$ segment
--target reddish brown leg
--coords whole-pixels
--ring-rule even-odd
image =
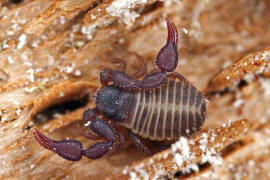
[[[116,129],[117,134],[117,138],[118,142],[117,143],[114,147],[110,152],[109,155],[113,155],[117,152],[123,148],[126,142],[125,138],[123,134],[120,130]]]
[[[87,130],[86,132],[85,125],[86,124],[82,124],[81,127],[81,129],[77,131],[77,135],[78,134],[88,139],[95,140],[99,140],[103,137],[97,136],[99,135],[94,134],[87,129]]]
[[[105,60],[108,61],[113,64],[119,64],[118,69],[120,71],[125,71],[126,69],[126,61],[120,58],[108,57],[106,57]]]
[[[84,124],[82,125],[87,126],[89,126],[92,120],[94,120],[96,118],[96,114],[100,113],[99,112],[98,108],[96,107],[91,109],[90,108],[84,111],[82,119]],[[101,138],[101,137],[90,132],[85,133],[86,132],[82,133],[79,134],[89,139],[96,140],[102,139]]]
[[[170,77],[179,79],[180,82],[188,82],[188,81],[185,77],[180,74],[176,72],[172,72],[174,73],[171,73],[167,76]]]
[[[109,69],[105,69],[101,72],[100,77],[100,78],[102,85],[108,85],[109,82],[112,82],[117,86],[128,89],[133,89],[144,88],[142,89],[156,88],[158,87],[165,82],[167,78],[166,73],[166,72],[170,72],[174,71],[178,63],[178,58],[177,43],[178,39],[177,30],[174,24],[168,19],[167,18],[168,36],[168,37],[166,45],[162,48],[161,49],[156,59],[156,63],[158,67],[160,70],[160,72],[154,72],[149,74],[144,77],[143,81],[139,81],[132,78],[126,74],[122,71],[118,71]]]
[[[89,132],[88,128],[87,131],[84,123],[80,123],[80,129],[76,130],[75,130],[78,135],[79,133],[79,135],[92,140],[97,140],[101,139],[101,137],[90,132]]]
[[[150,156],[152,155],[149,149],[143,144],[139,138],[134,135],[131,131],[128,131],[129,136],[133,143],[141,150],[142,150],[145,155],[146,156]]]
[[[171,145],[172,144],[161,144],[161,143],[157,141],[153,141],[154,146],[155,146],[160,150],[164,150],[168,149]]]
[[[140,67],[133,73],[132,73],[131,77],[135,79],[137,79],[143,76],[146,72],[146,65],[142,56],[141,56],[135,52],[130,52],[128,53],[137,57],[135,58],[139,61]],[[120,58],[109,57],[105,57],[107,58],[104,58],[104,60],[108,61],[113,64],[119,64],[118,69],[116,70],[121,71],[125,72],[126,70],[126,61]]]
[[[159,68],[155,68],[151,70],[149,74],[156,73],[156,72],[160,72],[160,69]]]
[[[99,110],[96,106],[95,108],[91,108],[90,110],[90,108],[84,111],[82,119],[83,120],[85,124],[87,124],[96,118],[96,114],[100,113],[99,112]]]
[[[122,132],[118,130],[117,129],[119,142],[117,148],[116,146],[116,151],[118,151],[122,149],[126,142],[126,140]]]
[[[137,69],[131,76],[133,77],[131,78],[138,79],[144,75],[145,75],[145,74],[147,70],[145,62],[143,57],[137,53],[135,52],[128,52],[131,54],[135,55],[137,60],[141,63],[139,63],[140,65],[139,69],[138,67]]]
[[[51,139],[47,137],[43,134],[37,129],[35,129],[34,135],[39,144],[45,148],[56,153],[65,159],[72,161],[76,161],[80,160],[83,155],[90,159],[96,159],[101,157],[107,153],[113,146],[116,140],[116,134],[113,130],[109,123],[106,122],[101,119],[96,118],[95,120],[91,121],[90,125],[90,129],[95,133],[102,137],[107,141],[105,142],[98,142],[91,146],[85,150],[83,148],[82,143],[74,139],[57,141]]]

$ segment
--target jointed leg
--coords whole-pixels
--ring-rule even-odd
[[[90,109],[90,108],[85,111],[84,111],[82,119],[84,124],[82,125],[86,126],[89,126],[91,122],[92,121],[96,118],[96,114],[100,113],[99,112],[98,108],[97,107]],[[81,133],[79,134],[89,139],[96,140],[102,139],[101,138],[101,137],[97,135],[90,133],[92,132],[89,132],[85,133]]]
[[[130,138],[135,145],[141,150],[143,151],[143,152],[146,156],[150,156],[152,155],[149,149],[141,142],[139,138],[134,135],[130,130],[128,133]]]
[[[86,138],[93,140],[100,140],[101,138],[101,137],[93,134],[89,132],[85,133],[79,133],[80,135]]]
[[[117,136],[117,142],[113,148],[109,153],[109,155],[113,155],[114,154],[120,150],[122,149],[126,142],[125,138],[121,131],[120,132],[117,128],[116,130]]]
[[[137,79],[143,76],[146,72],[146,65],[142,56],[141,56],[135,52],[127,52],[131,55],[134,55],[139,62],[140,66],[134,73],[132,73],[131,77],[135,79]],[[126,61],[120,58],[110,57],[105,57],[104,60],[108,61],[113,64],[119,64],[118,68],[116,69],[119,71],[125,72],[126,70]]]
[[[138,64],[140,64],[140,68],[136,68],[138,69],[131,75],[132,78],[137,79],[138,79],[144,75],[145,75],[145,74],[147,70],[145,62],[143,57],[137,53],[135,52],[128,52],[131,54],[135,55],[137,60],[141,63]]]
[[[172,72],[174,73],[171,73],[167,76],[169,77],[176,78],[181,82],[188,82],[188,81],[185,77],[180,74],[176,72]]]
[[[96,116],[99,112],[99,110],[96,106],[95,108],[91,108],[90,110],[90,108],[84,111],[83,115],[82,120],[87,124],[96,118]]]
[[[104,60],[108,61],[113,64],[119,64],[118,69],[118,70],[123,71],[127,70],[126,69],[126,61],[120,58],[109,57],[105,57],[107,58],[104,58]]]
[[[153,141],[154,146],[155,146],[160,150],[164,150],[168,149],[171,145],[172,144],[161,144],[161,143],[157,141]]]
[[[78,134],[79,134],[79,135],[92,140],[99,140],[103,138],[99,136],[94,134],[87,129],[87,132],[85,128],[86,127],[84,123],[83,125],[81,122],[80,127],[80,129],[74,131]]]

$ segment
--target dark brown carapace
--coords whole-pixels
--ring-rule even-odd
[[[99,76],[103,87],[96,92],[95,99],[96,108],[85,110],[82,118],[85,122],[96,135],[92,135],[88,138],[96,139],[97,135],[105,139],[105,142],[98,142],[84,150],[81,143],[76,140],[68,140],[56,141],[48,138],[36,129],[34,134],[38,142],[44,147],[56,153],[65,159],[73,161],[80,160],[83,155],[90,159],[96,159],[101,157],[107,153],[113,147],[120,150],[124,143],[124,137],[122,133],[105,120],[97,118],[97,114],[103,114],[111,120],[129,129],[128,133],[130,138],[135,144],[140,149],[147,155],[151,154],[147,147],[134,135],[136,134],[154,141],[176,140],[181,136],[188,136],[192,135],[201,128],[205,119],[206,105],[205,100],[201,93],[187,80],[181,75],[175,72],[166,74],[175,70],[178,62],[178,56],[177,45],[178,39],[176,27],[171,21],[167,19],[168,35],[167,43],[159,52],[156,63],[158,68],[145,76],[142,81],[137,80],[129,76],[122,70],[104,69]],[[125,61],[117,58],[110,58],[111,62],[116,63],[121,63],[125,68]],[[136,77],[142,76],[142,73]]]

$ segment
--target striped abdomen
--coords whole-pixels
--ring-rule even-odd
[[[137,92],[134,96],[134,100],[133,107],[127,122],[123,125],[131,129],[133,133],[138,134],[146,138],[154,140],[176,139],[182,136],[187,136],[193,134],[195,131],[200,129],[204,122],[205,118],[206,105],[203,97],[199,91],[188,82],[179,82],[174,80],[170,80],[159,88],[157,88],[150,90],[142,90]]]

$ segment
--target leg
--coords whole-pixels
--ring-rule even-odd
[[[144,75],[145,75],[145,74],[147,70],[145,62],[143,57],[137,53],[135,52],[128,52],[131,54],[135,55],[137,60],[140,61],[140,68],[135,71],[131,76],[132,78],[137,79],[138,79]]]
[[[146,156],[150,156],[152,155],[149,149],[141,142],[139,138],[134,135],[130,130],[128,133],[130,138],[135,145],[141,150],[143,151],[143,152]]]
[[[133,73],[132,73],[131,77],[135,79],[137,79],[143,76],[146,72],[146,65],[144,61],[143,57],[138,54],[134,52],[127,52],[131,55],[134,55],[139,62],[140,60],[140,67]],[[117,71],[121,71],[125,72],[126,70],[126,61],[120,58],[109,57],[105,57],[104,60],[108,61],[113,64],[119,64]]]
[[[95,119],[97,114],[99,113],[99,110],[96,106],[95,108],[91,108],[90,110],[90,108],[84,111],[83,114],[82,120],[84,121],[85,125],[85,126],[89,126],[86,124],[90,124],[92,120],[93,120]]]
[[[93,140],[100,140],[101,138],[102,137],[93,134],[89,132],[88,133],[84,132],[78,132],[80,135],[86,138]]]
[[[157,141],[153,141],[154,146],[155,146],[160,150],[164,150],[168,149],[171,145],[172,144],[159,144],[161,143]]]
[[[85,150],[83,148],[82,144],[78,141],[73,139],[67,140],[57,141],[50,139],[44,135],[37,129],[35,130],[34,135],[39,144],[45,148],[54,152],[65,159],[72,161],[76,161],[80,160],[83,155],[90,159],[96,159],[101,157],[107,153],[113,146],[115,142],[116,138],[116,135],[109,123],[97,118],[97,119],[93,120],[90,125],[91,130],[106,140],[106,142],[98,142],[93,145]]]
[[[97,107],[94,108],[85,110],[83,114],[82,121],[83,119],[84,126],[89,126],[91,122],[92,121],[96,118],[96,114],[100,112],[99,111]],[[83,136],[89,139],[96,140],[101,139],[101,137],[93,134],[89,132],[87,133],[79,133]]]
[[[169,77],[176,78],[181,82],[189,82],[185,77],[180,74],[176,72],[172,72],[174,73],[171,73],[167,76]]]
[[[107,58],[103,58],[113,64],[119,64],[118,69],[118,70],[123,71],[127,70],[126,69],[126,61],[120,58],[109,57],[105,57]]]
[[[120,150],[122,149],[126,142],[125,138],[121,131],[120,132],[117,128],[116,130],[117,132],[117,141],[118,141],[114,148],[110,151],[109,155],[113,155],[114,154]]]
[[[97,135],[92,133],[93,132],[89,132],[89,130],[86,125],[85,122],[84,124],[82,120],[79,124],[80,126],[80,127],[78,130],[76,127],[75,132],[76,134],[80,134],[79,135],[92,140],[97,140],[101,139],[101,137]]]
[[[170,72],[174,71],[178,63],[178,54],[177,47],[178,37],[177,30],[175,26],[171,21],[167,19],[168,35],[167,43],[166,44],[160,51],[156,59],[156,63],[158,67],[161,70],[158,72],[154,72],[149,74],[144,77],[143,81],[139,81],[132,78],[126,74],[122,71],[117,71],[109,69],[105,69],[101,72],[100,77],[100,78],[102,85],[106,85],[110,82],[112,82],[117,86],[124,88],[131,89],[136,89],[141,88],[145,89],[156,88],[158,87],[165,82],[167,78],[166,73],[166,72]]]

